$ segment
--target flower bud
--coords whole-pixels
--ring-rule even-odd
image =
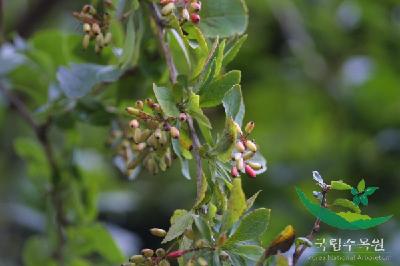
[[[104,44],[104,37],[102,33],[100,33],[96,36],[95,40],[97,45],[101,48],[103,48]]]
[[[154,100],[150,98],[146,98],[145,101],[147,105],[151,108],[154,103]]]
[[[244,162],[243,158],[238,159],[240,160],[236,160],[236,165],[237,169],[243,172],[244,170]]]
[[[255,178],[256,176],[256,174],[254,170],[248,165],[246,165],[245,168],[246,174],[250,177]]]
[[[192,2],[191,4],[191,8],[196,12],[200,11],[201,9],[201,2]]]
[[[154,135],[155,134],[151,134],[149,138],[147,139],[147,143],[151,146],[155,148],[157,148],[159,143]]]
[[[107,32],[104,38],[104,45],[106,46],[111,43],[112,38],[112,34],[111,32]]]
[[[135,144],[133,145],[133,149],[136,151],[141,151],[145,149],[146,147],[146,143],[144,142],[140,142],[142,143]]]
[[[243,143],[241,142],[243,141],[238,141],[235,146],[237,150],[237,151],[241,153],[245,151],[245,147]]]
[[[185,237],[186,237],[191,240],[194,240],[195,236],[194,231],[191,229],[186,229],[184,233]]]
[[[255,122],[253,121],[251,121],[247,123],[245,127],[245,132],[249,134],[252,132],[255,126]]]
[[[163,16],[167,16],[169,15],[173,12],[175,8],[175,4],[171,2],[167,4],[161,9],[161,13]]]
[[[231,171],[231,176],[234,177],[238,177],[239,175],[239,174],[238,170],[236,166],[232,166]]]
[[[129,122],[129,126],[132,128],[138,128],[139,127],[139,123],[138,120],[134,119]]]
[[[159,113],[161,113],[162,112],[161,107],[158,103],[153,103],[155,104],[152,104],[151,108],[155,111]]]
[[[257,151],[257,147],[255,143],[249,140],[246,141],[246,146],[250,151],[255,152]]]
[[[161,134],[159,141],[160,145],[163,146],[167,144],[168,142],[168,137],[166,132],[164,131],[162,131]]]
[[[161,130],[158,128],[157,128],[154,133],[155,138],[158,140],[162,139],[161,138]]]
[[[263,166],[259,163],[253,162],[247,162],[248,165],[253,169],[257,171],[258,170],[262,169]]]
[[[238,123],[234,122],[233,123],[234,125],[237,133],[241,135],[242,135],[242,130]]]
[[[91,27],[89,23],[84,23],[83,26],[83,31],[88,34],[89,32],[90,34],[91,28]]]
[[[165,237],[167,233],[165,230],[157,228],[151,228],[150,231],[151,234],[158,237]]]
[[[97,53],[97,54],[101,52],[102,47],[99,45],[97,44],[99,43],[95,43],[95,53]]]
[[[234,153],[232,157],[233,159],[233,160],[237,161],[241,159],[242,158],[242,154],[238,152],[236,153]]]
[[[130,257],[129,261],[132,262],[137,263],[141,263],[145,261],[145,257],[141,255],[132,255],[134,256]]]
[[[135,107],[140,110],[143,110],[144,105],[143,101],[139,100],[138,99],[135,103]]]
[[[250,151],[246,151],[243,155],[243,159],[246,161],[252,158],[255,154],[254,152]]]
[[[128,107],[125,109],[128,114],[138,116],[140,113],[141,112],[137,109],[132,107]]]
[[[146,257],[152,257],[154,255],[154,251],[151,249],[142,249],[141,253]]]
[[[190,15],[188,9],[184,8],[182,10],[182,17],[187,21],[191,20],[190,19]]]
[[[195,266],[195,263],[193,259],[190,259],[186,264],[185,266]]]
[[[89,45],[90,40],[90,36],[89,34],[85,34],[83,38],[82,45],[84,49],[88,49],[87,48]]]
[[[172,259],[180,257],[187,253],[187,250],[177,250],[172,252],[171,252],[166,255],[167,258],[171,258]]]
[[[180,134],[179,130],[175,127],[171,127],[170,131],[171,133],[171,137],[175,139],[178,139],[180,135]]]
[[[197,24],[200,22],[200,15],[196,13],[192,13],[190,17],[190,18],[192,22],[192,23]]]
[[[158,248],[155,253],[157,257],[164,257],[166,253],[164,249],[162,248]]]
[[[133,139],[135,143],[140,143],[142,138],[142,130],[140,128],[136,128],[134,132]]]
[[[187,119],[187,115],[184,113],[180,113],[179,115],[179,119],[181,122],[185,122]]]
[[[92,32],[96,35],[100,34],[101,32],[101,30],[99,24],[95,23],[93,23],[92,26]]]
[[[195,244],[195,248],[203,248],[207,246],[207,242],[203,239],[200,239],[196,241]]]

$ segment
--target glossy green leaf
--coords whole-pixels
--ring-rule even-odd
[[[197,228],[201,235],[201,237],[205,239],[211,243],[212,241],[212,232],[207,220],[202,217],[198,215],[197,215],[195,216],[194,217],[194,222]]]
[[[296,191],[301,201],[308,211],[316,217],[318,217],[323,222],[329,225],[340,229],[353,230],[368,229],[384,223],[389,220],[393,216],[387,216],[368,219],[366,220],[362,219],[350,222],[336,213],[326,208],[321,207],[319,204],[314,203],[309,200],[299,188],[296,188]]]
[[[176,105],[176,104],[172,89],[164,87],[159,87],[155,84],[153,84],[153,90],[155,94],[156,98],[162,109],[165,114],[172,117],[176,117],[179,116],[179,111]]]
[[[110,65],[81,64],[80,64],[72,64],[68,67],[60,67],[57,72],[57,79],[59,82],[60,87],[63,92],[68,98],[75,99],[80,98],[86,95],[91,91],[94,86],[103,82],[111,82],[115,81],[119,78],[122,73],[121,70],[114,66]]]
[[[352,188],[351,186],[345,183],[341,180],[337,181],[331,181],[331,185],[330,183],[331,189],[338,190],[351,190]]]
[[[201,206],[201,205],[203,201],[206,197],[206,194],[208,186],[207,179],[204,173],[203,173],[201,185],[200,192],[199,190],[198,194],[196,198],[196,201],[194,205],[194,207],[195,209]]]
[[[360,200],[361,203],[365,206],[369,205],[368,204],[368,199],[366,195],[364,194],[359,196]]]
[[[248,19],[247,8],[244,1],[240,0],[215,0],[211,1],[206,1],[202,2],[201,21],[199,25],[200,28],[206,37],[210,37],[214,38],[218,36],[223,38],[235,35],[241,34],[247,29]]]
[[[200,107],[200,96],[193,93],[192,92],[189,98],[188,109],[189,110],[187,110],[190,115],[197,120],[197,122],[207,128],[212,128],[211,124],[207,116],[204,115],[203,111]]]
[[[261,191],[260,189],[259,191],[258,191],[252,196],[248,199],[247,200],[247,208],[250,209],[254,204],[254,203],[258,196]]]
[[[358,183],[357,188],[358,192],[360,193],[364,192],[365,188],[365,180],[363,179]]]
[[[261,235],[267,228],[269,223],[271,209],[260,208],[253,211],[244,216],[239,224],[238,229],[232,234],[227,241],[224,246],[230,246],[236,243],[246,241],[250,241],[250,240],[258,242]]]
[[[168,242],[180,236],[184,233],[186,229],[192,225],[193,221],[193,217],[192,213],[188,212],[185,212],[175,219],[172,220],[172,223],[165,237],[162,242],[163,244]]]
[[[232,118],[235,122],[241,126],[242,124],[245,112],[245,107],[240,85],[234,85],[225,95],[223,99],[223,107],[224,105],[226,115]]]
[[[346,199],[344,199],[338,198],[340,199],[336,199],[333,203],[333,205],[338,206],[344,207],[349,209],[356,213],[361,213],[361,211],[359,207],[351,201]]]
[[[33,236],[26,241],[23,249],[22,258],[24,265],[29,266],[35,266],[39,265],[44,266],[54,266],[58,265],[56,261],[52,258],[52,248],[48,239],[43,237]]]
[[[222,64],[224,66],[228,65],[231,61],[233,61],[243,44],[246,40],[247,39],[247,35],[243,35],[237,40],[235,40],[233,45],[225,52]]]
[[[369,220],[372,218],[367,215],[365,215],[358,213],[350,212],[346,211],[348,212],[339,212],[336,214],[342,217],[346,220],[350,222],[361,220]]]
[[[245,196],[242,187],[241,179],[239,178],[235,178],[232,182],[233,186],[230,192],[230,194],[227,205],[227,209],[224,215],[221,230],[222,233],[232,227],[233,224],[237,222],[247,208]]]
[[[236,138],[237,140],[237,134],[236,128],[231,118],[227,118],[225,125],[225,128],[222,135],[218,140],[215,146],[211,152],[210,152],[213,156],[217,156],[221,161],[226,162],[230,160],[232,151],[234,149]]]
[[[380,188],[378,187],[367,187],[365,190],[364,194],[367,196],[369,196],[375,193],[376,190]]]
[[[180,145],[179,140],[173,139],[172,141],[172,145],[174,152],[178,157],[180,161],[181,165],[181,172],[184,177],[190,180],[191,178],[189,165],[189,161],[183,157],[182,152],[181,146]]]
[[[200,92],[200,107],[211,107],[219,105],[222,101],[226,93],[235,85],[240,83],[241,76],[241,72],[237,70],[233,70],[214,80],[206,87],[203,88]]]
[[[265,250],[261,247],[256,245],[250,245],[246,244],[242,245],[240,244],[238,244],[228,248],[229,252],[236,254],[242,257],[252,261],[256,261],[263,255],[264,251]]]

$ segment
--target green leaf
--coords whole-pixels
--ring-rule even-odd
[[[205,36],[213,38],[218,37],[218,36],[223,38],[241,34],[247,29],[248,19],[247,8],[244,1],[240,0],[215,0],[211,1],[206,1],[202,2],[201,21],[199,26]]]
[[[365,180],[363,179],[358,183],[357,188],[358,192],[361,193],[365,190]]]
[[[222,66],[222,64],[224,53],[226,41],[224,39],[221,43],[220,41],[217,52],[215,59],[216,59],[216,66],[215,70],[214,77],[217,77],[220,73]]]
[[[179,116],[179,111],[176,105],[176,104],[172,89],[164,87],[159,87],[155,84],[153,82],[153,90],[155,94],[156,98],[162,109],[165,114],[172,117],[176,117]]]
[[[57,72],[57,79],[59,83],[61,89],[68,98],[75,99],[80,98],[84,96],[90,92],[94,86],[103,82],[113,82],[117,80],[123,72],[116,67],[111,65],[82,64],[70,64],[70,67],[60,67]]]
[[[246,40],[247,39],[247,35],[242,35],[238,40],[234,40],[234,43],[232,47],[230,48],[225,52],[222,64],[224,66],[226,66],[235,58],[243,44]]]
[[[164,244],[182,235],[186,229],[192,225],[193,221],[193,217],[192,213],[188,212],[181,214],[180,216],[173,220],[171,225],[167,233],[167,234],[161,243]]]
[[[357,195],[353,197],[353,202],[357,207],[360,203],[360,197]]]
[[[256,245],[242,245],[238,244],[231,247],[229,247],[228,251],[250,260],[252,261],[256,261],[263,255],[264,251],[265,250],[261,247]]]
[[[368,199],[366,195],[364,194],[359,197],[361,202],[364,206],[367,206],[368,204]]]
[[[222,101],[226,93],[235,85],[240,83],[241,76],[241,72],[237,70],[233,70],[214,80],[206,87],[203,87],[200,93],[200,107],[211,107],[219,105]]]
[[[205,199],[208,186],[207,179],[204,173],[203,172],[201,187],[196,199],[196,201],[193,208],[195,209],[200,207],[204,199]]]
[[[237,133],[236,128],[232,119],[228,117],[225,124],[225,128],[222,135],[218,140],[215,146],[211,152],[209,152],[213,155],[218,157],[222,162],[226,162],[230,160],[232,151],[235,145],[235,142],[237,137]]]
[[[187,41],[184,36],[180,35],[178,31],[176,29],[172,28],[172,29],[168,30],[168,37],[170,49],[176,66],[179,73],[182,74],[190,74],[190,71],[192,67],[191,64],[191,60],[188,49],[188,45]]]
[[[344,199],[338,198],[340,199],[336,199],[333,203],[333,205],[338,206],[344,207],[349,209],[356,213],[361,213],[361,211],[359,207],[351,201],[346,199]]]
[[[173,139],[172,141],[172,145],[174,152],[178,157],[181,163],[181,172],[184,177],[190,180],[191,178],[189,164],[188,160],[187,160],[183,157],[181,147],[179,141],[180,140]]]
[[[124,257],[108,231],[105,227],[98,223],[85,226],[81,226],[69,227],[66,232],[68,240],[68,244],[72,253],[78,255],[83,256],[87,256],[95,254],[99,254],[111,264],[118,264],[124,262]]]
[[[198,215],[197,215],[195,216],[194,217],[194,222],[197,228],[201,235],[201,237],[205,239],[211,243],[213,241],[212,238],[212,232],[210,227],[207,221],[202,217]]]
[[[367,187],[364,193],[366,196],[369,196],[375,193],[376,190],[380,188],[378,187]]]
[[[26,162],[27,166],[28,175],[37,186],[39,187],[43,186],[44,183],[49,181],[50,176],[50,172],[45,154],[40,144],[32,138],[26,138],[20,137],[14,140],[14,148],[18,156],[20,156]]]
[[[363,215],[359,213],[347,212],[340,212],[336,214],[342,217],[346,220],[350,222],[361,220],[369,220],[372,218],[367,215]]]
[[[352,187],[351,190],[351,194],[355,196],[358,195],[358,190],[356,188]]]
[[[136,65],[138,61],[140,53],[140,47],[141,41],[144,31],[143,19],[142,15],[141,10],[136,10],[130,15],[127,23],[127,27],[123,47],[123,53],[119,59],[119,63],[124,70]]]
[[[246,201],[247,205],[247,209],[250,209],[253,205],[258,196],[261,191],[260,189],[259,191],[258,191]]]
[[[193,93],[190,94],[188,105],[188,113],[197,120],[197,122],[207,128],[212,128],[211,124],[207,116],[204,115],[203,111],[200,107],[200,96]]]
[[[351,186],[345,183],[341,180],[337,181],[331,181],[331,185],[330,183],[331,189],[338,190],[351,190],[352,188]]]
[[[232,118],[240,127],[242,124],[245,112],[245,107],[240,85],[234,85],[225,95],[223,99],[223,104],[225,111],[226,115]]]
[[[271,209],[260,208],[253,211],[244,216],[239,225],[237,229],[233,234],[226,242],[224,246],[230,246],[239,242],[250,241],[250,240],[259,242],[259,238],[263,232],[267,229],[269,222]]]
[[[316,204],[307,199],[303,192],[298,188],[295,189],[301,201],[308,211],[316,217],[318,217],[323,222],[327,224],[336,228],[350,230],[355,230],[366,229],[371,228],[386,222],[392,217],[392,215],[388,216],[373,218],[367,220],[363,219],[358,220],[350,222],[343,217],[328,209],[322,207],[318,204]]]
[[[52,248],[48,240],[42,237],[34,236],[26,241],[23,249],[22,258],[24,265],[29,266],[38,266],[36,265],[45,266],[56,266],[57,262],[52,259]]]
[[[247,208],[246,201],[244,193],[242,189],[241,179],[239,178],[235,178],[232,182],[233,186],[230,192],[230,194],[227,205],[227,209],[224,215],[222,223],[221,232],[223,232],[227,230],[232,227],[233,224],[237,222],[246,209]]]

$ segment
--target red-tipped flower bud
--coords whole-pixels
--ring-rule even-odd
[[[196,13],[192,13],[190,17],[192,22],[192,23],[197,24],[200,22],[200,15]]]
[[[256,173],[249,165],[245,165],[245,171],[248,176],[254,178],[256,177]]]
[[[138,120],[134,119],[130,121],[129,126],[132,128],[138,128],[139,127],[139,123]]]
[[[178,258],[182,256],[188,252],[187,250],[177,250],[172,252],[171,252],[166,255],[166,257],[171,259]]]
[[[239,172],[236,166],[232,166],[231,171],[231,176],[234,177],[238,177],[239,176]]]
[[[177,139],[179,138],[180,134],[179,130],[175,127],[171,127],[170,131],[172,138]]]
[[[201,10],[201,2],[192,2],[191,4],[191,8],[195,11],[197,12]]]
[[[125,109],[128,114],[138,116],[140,113],[141,112],[137,109],[132,107],[128,107]]]
[[[179,115],[179,119],[181,122],[185,122],[187,119],[187,115],[184,113],[180,113]]]
[[[241,153],[245,151],[245,147],[243,143],[241,142],[243,141],[238,141],[235,146],[237,150],[237,151]]]
[[[255,122],[253,121],[251,121],[247,123],[245,127],[245,132],[249,134],[252,132],[255,126]]]

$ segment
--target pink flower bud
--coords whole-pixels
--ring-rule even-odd
[[[177,250],[172,252],[171,252],[166,255],[167,258],[171,258],[172,259],[180,257],[187,253],[187,250]]]
[[[236,166],[232,166],[231,171],[231,176],[234,177],[238,177],[239,175],[239,174],[238,170]]]
[[[196,12],[201,10],[201,3],[197,2],[192,2],[191,4],[191,8],[196,11]]]
[[[190,19],[191,17],[191,21],[195,24],[199,23],[200,21],[200,15],[196,13],[192,13]]]
[[[249,165],[245,165],[245,170],[246,174],[250,177],[255,178],[257,174],[256,173]]]

